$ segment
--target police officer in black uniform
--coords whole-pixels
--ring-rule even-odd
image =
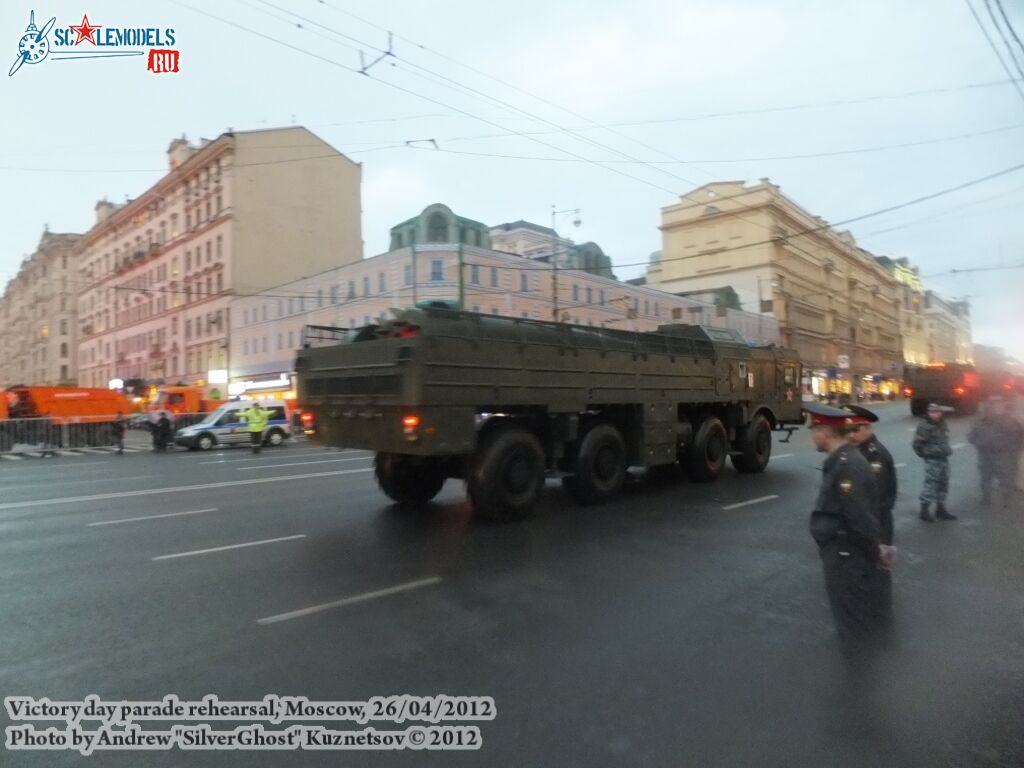
[[[879,420],[877,414],[859,405],[847,405],[846,410],[851,411],[852,417],[847,420],[847,438],[850,443],[858,448],[871,467],[877,488],[878,518],[882,533],[881,542],[888,546],[893,546],[894,530],[893,510],[897,494],[897,477],[894,461],[890,452],[880,441],[874,432],[871,425]],[[891,572],[883,569],[880,573],[883,589],[883,614],[880,618],[886,627],[891,623],[892,607]]]
[[[865,458],[846,438],[846,429],[854,416],[847,411],[830,406],[810,403],[804,407],[811,417],[812,438],[818,451],[828,454],[824,464],[822,484],[810,521],[810,532],[818,546],[823,563],[826,587],[843,654],[849,670],[857,682],[863,682],[883,635],[885,608],[884,580],[882,574],[892,564],[892,549],[882,542],[883,533],[878,518],[878,495],[873,471]]]

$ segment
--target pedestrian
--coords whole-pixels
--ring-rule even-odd
[[[1004,398],[991,397],[984,403],[982,413],[974,422],[967,438],[977,451],[978,469],[981,486],[981,505],[986,508],[991,506],[993,481],[998,484],[1002,505],[1008,508],[1015,492],[1016,475],[1022,444],[1024,440],[1024,428],[1014,417]]]
[[[263,434],[267,427],[269,419],[270,411],[262,409],[257,401],[252,401],[251,405],[244,411],[239,414],[240,419],[247,422],[250,435],[250,443],[253,454],[259,454],[262,446]]]
[[[854,404],[846,407],[854,416],[847,422],[847,438],[850,443],[856,446],[871,468],[875,480],[877,492],[877,516],[881,531],[881,542],[892,548],[894,541],[894,526],[893,509],[896,501],[898,484],[895,464],[891,454],[881,442],[873,429],[872,424],[878,421],[878,415],[866,408]],[[892,618],[892,587],[891,572],[883,569],[880,574],[883,592],[883,612],[880,618],[885,626],[890,626]]]
[[[126,427],[126,423],[122,412],[118,411],[112,427],[116,445],[117,445],[117,455],[124,455],[124,446]]]
[[[150,413],[147,425],[151,435],[152,448],[153,452],[159,452],[159,431],[158,424],[161,414],[159,410],[157,410]]]
[[[852,682],[859,686],[867,682],[873,660],[884,636],[884,588],[881,573],[892,566],[893,550],[882,542],[882,532],[877,517],[878,501],[876,484],[869,463],[846,438],[845,431],[852,417],[849,412],[825,405],[808,404],[805,409],[810,414],[812,439],[817,450],[826,454],[820,491],[810,519],[810,532],[818,546],[823,564],[826,588],[842,651]]]
[[[917,427],[912,445],[915,454],[925,461],[925,480],[920,496],[920,519],[926,522],[933,522],[937,518],[943,520],[956,520],[956,516],[947,510],[945,504],[948,493],[950,472],[949,465],[949,457],[952,452],[949,439],[949,429],[944,417],[945,413],[954,409],[932,402],[928,407],[926,418]],[[930,505],[935,503],[935,516],[930,512]]]
[[[171,414],[166,411],[161,411],[157,423],[157,448],[158,452],[166,452],[172,435]]]

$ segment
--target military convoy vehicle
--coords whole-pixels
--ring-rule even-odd
[[[741,473],[763,472],[771,456],[773,430],[791,432],[802,420],[799,360],[794,352],[770,346],[749,347],[736,332],[689,325],[669,325],[644,333],[493,316],[436,308],[396,311],[394,319],[358,330],[309,325],[295,363],[303,427],[312,440],[323,445],[374,451],[376,478],[384,494],[402,505],[425,505],[449,478],[464,479],[476,516],[505,521],[529,511],[550,476],[560,477],[567,492],[580,503],[593,504],[616,496],[626,479],[628,467],[671,468],[682,466],[694,481],[713,481],[723,470],[727,457]]]

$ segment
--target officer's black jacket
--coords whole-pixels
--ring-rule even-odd
[[[855,446],[845,444],[833,451],[824,462],[821,489],[810,519],[810,533],[820,548],[834,544],[859,550],[868,560],[878,560],[878,548],[882,534],[877,515],[878,505],[877,490],[871,467]]]
[[[893,458],[885,446],[878,439],[874,434],[858,446],[861,453],[868,462],[873,471],[877,489],[879,509],[888,512],[894,507],[897,494],[897,477]]]

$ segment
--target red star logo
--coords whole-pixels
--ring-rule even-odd
[[[70,29],[76,32],[78,36],[74,44],[76,46],[83,41],[87,41],[96,46],[95,31],[103,27],[100,25],[91,25],[88,19],[87,14],[83,14],[83,18],[82,22],[79,26],[69,25]]]

